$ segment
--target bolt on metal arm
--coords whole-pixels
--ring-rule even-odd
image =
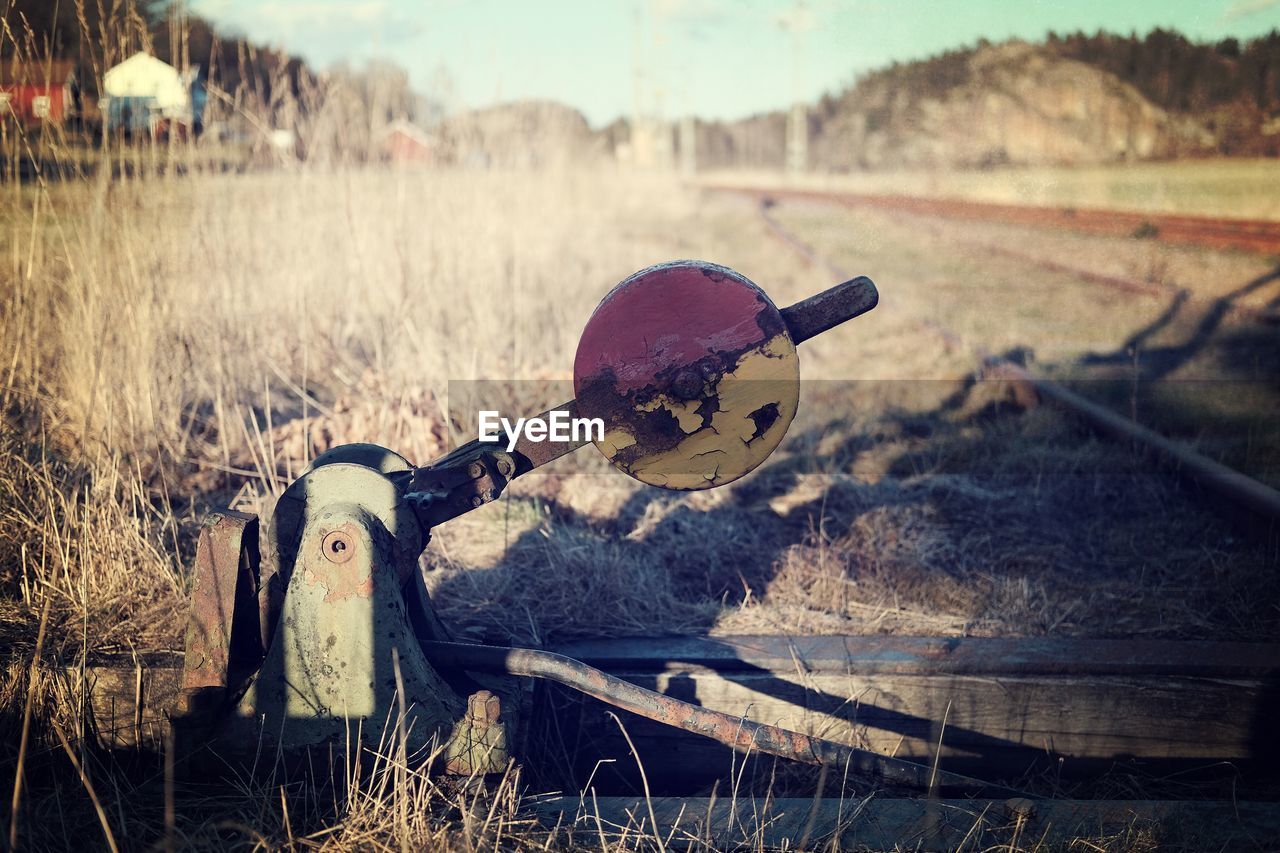
[[[511,452],[506,450],[510,437],[505,435],[499,441],[487,442],[476,439],[460,446],[443,457],[413,471],[406,493],[406,500],[412,505],[425,528],[430,528],[496,500],[511,480],[588,444],[587,440],[533,442],[521,434]],[[574,400],[541,414],[544,419],[553,411],[566,411],[572,416],[577,407]]]

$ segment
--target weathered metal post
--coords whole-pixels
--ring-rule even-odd
[[[412,615],[430,607],[416,562],[428,537],[404,497],[403,484],[410,464],[388,450],[355,444],[322,457],[281,496],[268,520],[262,577],[248,575],[231,555],[234,531],[256,528],[256,521],[242,515],[220,518],[201,542],[196,600],[189,632],[183,709],[188,753],[201,739],[219,753],[243,752],[246,745],[291,759],[319,747],[346,755],[358,730],[360,743],[393,746],[418,763],[435,751],[448,752],[452,769],[465,773],[499,772],[507,762],[504,725],[499,698],[487,689],[475,694],[472,704],[480,713],[464,714],[467,699],[428,663],[421,643],[441,633],[434,623]],[[257,672],[238,672],[228,664],[226,648],[258,648]],[[231,601],[233,589],[241,618],[238,625],[227,606]]]

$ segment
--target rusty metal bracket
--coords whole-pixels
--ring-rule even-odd
[[[184,695],[193,698],[203,693],[208,701],[220,701],[225,690],[234,680],[237,668],[243,676],[260,661],[262,653],[257,626],[255,602],[258,590],[259,545],[257,516],[230,510],[222,510],[211,513],[200,531],[196,555],[190,617],[185,642],[186,652],[181,684]]]
[[[499,444],[474,440],[460,446],[443,457],[414,470],[406,492],[406,499],[413,507],[423,527],[427,530],[497,499],[513,479],[588,444],[586,440],[558,442],[533,442],[521,435],[510,453],[502,449],[510,437],[505,435]],[[551,411],[562,411],[572,418],[577,414],[577,401],[571,400],[539,416],[545,419]]]
[[[415,470],[406,497],[425,530],[496,500],[519,470],[516,458],[493,444],[471,441],[429,465]]]

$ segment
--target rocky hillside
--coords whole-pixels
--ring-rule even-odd
[[[819,112],[810,136],[814,163],[838,170],[914,166],[987,166],[1004,164],[1089,163],[1158,158],[1212,150],[1214,139],[1196,119],[1170,113],[1151,103],[1136,88],[1095,67],[1025,43],[1013,42],[872,75]]]
[[[1171,112],[1195,117],[1212,134],[1217,153],[1240,155],[1280,155],[1280,29],[1244,43],[1230,37],[1214,44],[1196,43],[1173,31],[1157,29],[1142,37],[1123,37],[1100,33],[1089,36],[1079,33],[1062,37],[1051,35],[1046,46],[1060,56],[1083,61],[1135,86],[1152,103]]]
[[[1231,39],[1216,45],[1197,45],[1176,34],[1158,30],[1142,38],[1105,35],[1052,37],[1042,45],[1016,41],[995,45],[985,43],[918,62],[896,65],[864,76],[851,87],[824,98],[810,110],[810,161],[815,167],[835,171],[908,167],[980,167],[1004,164],[1091,164],[1176,157],[1225,155],[1280,156],[1280,32],[1242,45]],[[782,166],[784,116],[778,113],[727,124],[703,124],[698,131],[699,162],[703,167]]]

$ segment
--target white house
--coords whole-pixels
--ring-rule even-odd
[[[152,129],[157,121],[166,120],[188,125],[196,118],[192,95],[192,86],[197,72],[194,68],[184,75],[167,63],[146,53],[137,53],[107,71],[104,78],[104,93],[108,99],[106,112],[109,126],[137,130]]]

